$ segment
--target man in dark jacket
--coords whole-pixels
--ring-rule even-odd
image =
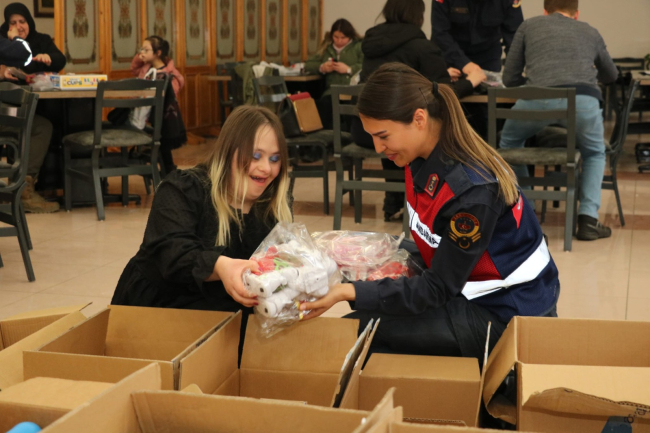
[[[58,72],[65,67],[66,61],[65,57],[57,47],[50,36],[37,32],[34,20],[28,8],[20,3],[11,3],[4,8],[4,22],[0,27],[0,36],[6,37],[11,34],[17,33],[18,37],[26,41],[31,48],[33,57],[31,63],[20,65],[20,69],[28,74],[43,72]],[[48,150],[53,130],[52,123],[44,117],[38,115],[34,117],[28,161],[28,168],[25,187],[21,199],[25,211],[35,213],[49,213],[59,210],[59,204],[55,202],[48,202],[34,190],[35,182]],[[19,81],[5,66],[18,66],[4,62],[4,57],[0,66],[1,75],[0,79]],[[6,129],[2,129],[0,134],[7,133]]]

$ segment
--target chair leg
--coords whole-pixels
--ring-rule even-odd
[[[70,167],[71,163],[71,153],[69,148],[66,145],[64,148],[64,206],[66,211],[70,211],[72,207],[71,181],[71,176],[68,171]]]
[[[344,172],[344,165],[343,161],[341,157],[335,157],[336,170],[335,197],[334,209],[333,222],[333,230],[341,230],[342,214],[343,190]]]
[[[92,170],[93,182],[95,193],[97,213],[98,220],[101,221],[105,220],[105,212],[103,198],[103,194],[101,186],[101,180],[99,174],[99,150],[93,150],[92,159]]]
[[[121,190],[122,200],[122,205],[127,208],[129,201],[129,196],[128,192],[129,190],[128,185],[129,181],[128,179],[128,175],[124,176],[121,176],[122,180]],[[121,151],[123,163],[126,166],[128,166],[128,148],[122,148]]]
[[[354,219],[355,223],[362,223],[362,190],[354,190]],[[363,160],[361,159],[355,159],[354,164],[355,175],[354,180],[362,180]]]
[[[152,148],[150,164],[152,168],[152,174],[153,190],[155,191],[160,184],[161,180],[160,172],[158,168],[159,154],[159,145],[154,145]]]
[[[617,181],[617,177],[616,168],[612,166],[611,172],[613,188],[615,195],[617,203],[621,225],[623,228],[625,225],[625,221],[623,213],[622,207],[619,190]]]
[[[21,219],[24,228],[25,236],[27,244],[29,250],[33,250],[33,246],[30,233],[28,227],[26,218],[23,206],[21,201],[20,206],[20,211],[19,215]]]
[[[569,169],[567,175],[567,194],[565,218],[565,232],[564,251],[571,251],[572,247],[572,240],[574,232],[574,222],[576,211],[576,188],[575,186],[577,181],[576,176],[576,169]]]
[[[323,171],[323,209],[325,215],[329,215],[329,181],[328,176],[329,178],[328,165],[328,157],[327,148],[325,145],[321,146],[323,165],[322,167]]]
[[[354,166],[352,162],[353,161],[349,161],[348,174],[348,179],[350,180],[354,179]],[[349,198],[350,206],[354,206],[355,205],[354,200],[354,196],[352,192],[349,193]]]
[[[0,254],[0,267],[1,269],[4,265],[2,260],[2,256]]]
[[[12,218],[16,228],[19,245],[28,279],[31,282],[35,281],[35,276],[29,253],[29,249],[25,233],[26,226],[23,225],[24,217],[20,214],[23,210],[21,204],[19,195],[12,200],[11,206]]]

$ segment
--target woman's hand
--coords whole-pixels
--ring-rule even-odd
[[[33,61],[40,62],[45,64],[48,66],[50,66],[52,61],[51,62],[51,57],[47,54],[40,54],[33,57]]]
[[[333,62],[333,70],[341,74],[347,74],[351,71],[349,66],[342,62]]]
[[[473,62],[469,62],[462,68],[462,72],[466,74],[467,75],[469,75],[474,71],[482,70],[482,68],[477,64]]]
[[[334,63],[330,60],[321,64],[320,69],[321,73],[325,74],[330,73],[334,70],[334,66],[333,68]]]
[[[462,76],[462,72],[455,68],[451,67],[449,68],[448,69],[448,73],[451,78],[451,81],[454,82],[458,81],[458,79]]]
[[[468,80],[472,83],[473,87],[477,87],[480,83],[488,79],[486,75],[482,69],[474,70],[467,75],[467,80]]]
[[[18,77],[17,79],[10,71],[9,68],[4,65],[0,68],[0,74],[1,78],[0,79],[4,79],[14,81],[18,81]]]
[[[259,268],[256,262],[249,260],[234,259],[224,256],[220,256],[215,265],[213,274],[205,281],[210,281],[221,280],[227,293],[237,302],[247,307],[252,307],[258,305],[257,297],[246,290],[243,283],[242,274],[248,269],[255,271]]]
[[[300,310],[302,311],[311,310],[310,313],[304,316],[302,320],[308,320],[320,316],[338,302],[345,301],[353,301],[356,297],[355,289],[353,284],[337,284],[330,289],[327,295],[320,299],[313,302],[305,302],[300,305]]]
[[[7,37],[9,40],[13,40],[14,38],[18,36],[18,30],[16,25],[12,25],[14,26],[10,26],[7,33]]]

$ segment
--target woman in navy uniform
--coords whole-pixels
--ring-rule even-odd
[[[323,299],[300,306],[304,310],[312,310],[305,318],[317,317],[339,301],[350,301],[355,312],[348,316],[361,319],[361,330],[369,320],[380,318],[381,322],[373,342],[373,351],[428,355],[482,357],[488,322],[492,322],[490,348],[494,345],[513,316],[556,316],[556,305],[560,288],[557,269],[549,252],[534,211],[522,196],[513,171],[499,155],[472,130],[452,89],[448,86],[431,82],[412,68],[398,63],[382,65],[370,78],[359,97],[358,108],[365,130],[373,136],[376,152],[382,152],[399,166],[404,167],[409,218],[412,236],[427,267],[420,276],[335,285]]]
[[[516,31],[523,20],[523,16],[521,8],[521,0],[433,0],[431,20],[432,26],[432,38],[443,51],[447,62],[450,66],[461,70],[466,74],[479,67],[485,70],[501,72],[502,44],[507,53]]]

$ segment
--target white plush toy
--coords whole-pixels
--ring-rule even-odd
[[[264,299],[259,299],[259,304],[256,310],[265,316],[271,318],[277,317],[279,314],[285,307],[294,303],[293,299],[286,294],[282,290],[272,296]]]
[[[298,276],[298,272],[296,268],[289,267],[278,270],[265,273],[258,275],[252,273],[244,275],[244,282],[247,287],[247,290],[258,297],[266,298],[271,296],[276,290],[282,286],[286,286],[289,282],[295,280]]]

